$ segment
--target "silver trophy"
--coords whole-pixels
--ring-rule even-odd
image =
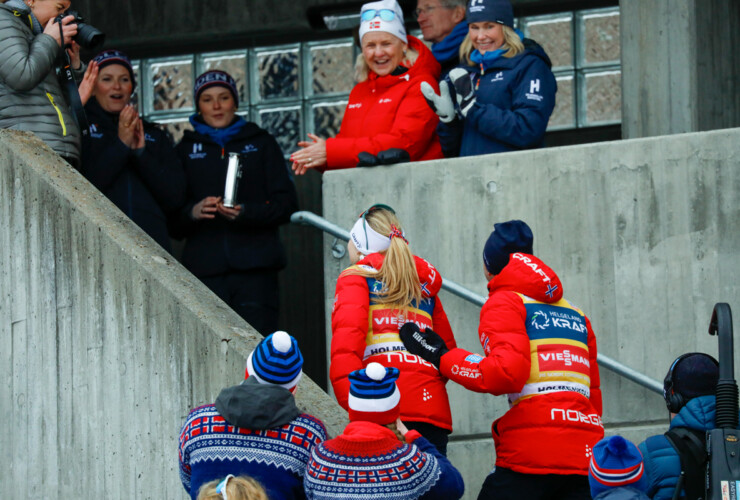
[[[227,172],[223,200],[223,206],[230,208],[235,208],[237,192],[239,180],[241,177],[241,171],[240,154],[232,152],[229,155]]]

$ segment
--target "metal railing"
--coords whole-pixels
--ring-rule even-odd
[[[599,365],[654,392],[663,395],[663,384],[599,352],[596,357]],[[305,211],[294,212],[291,218],[291,223],[312,226],[345,241],[349,241],[349,231],[311,212]],[[477,294],[445,277],[442,284],[442,289],[481,307],[486,301],[485,297]]]

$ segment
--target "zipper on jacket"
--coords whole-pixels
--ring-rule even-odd
[[[62,113],[61,111],[55,103],[52,95],[48,92],[46,94],[52,105],[56,111],[62,128],[63,136],[65,136],[66,138],[67,132],[66,125],[65,125]]]
[[[477,91],[479,87],[479,85],[483,75],[485,74],[485,69],[483,63],[480,63],[480,66],[481,72],[477,79],[475,89]]]
[[[221,155],[221,159],[224,159],[225,155],[225,149],[222,145]]]

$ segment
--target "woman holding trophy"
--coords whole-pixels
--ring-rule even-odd
[[[285,253],[278,234],[278,226],[288,222],[291,214],[297,210],[297,195],[281,149],[271,134],[236,114],[239,98],[236,81],[224,71],[211,70],[196,78],[194,89],[196,112],[190,119],[194,131],[186,131],[176,150],[182,162],[187,180],[187,202],[174,223],[176,235],[187,238],[182,257],[183,264],[257,330],[264,334],[278,330],[277,317],[279,300],[277,272],[286,265]]]

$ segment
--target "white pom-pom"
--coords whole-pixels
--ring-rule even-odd
[[[288,333],[284,331],[278,331],[273,333],[272,338],[272,343],[274,348],[279,352],[284,353],[288,352],[291,348],[292,344],[291,339]]]
[[[367,366],[365,371],[367,376],[371,379],[377,381],[382,381],[386,374],[386,368],[381,364],[376,362],[372,362]]]

